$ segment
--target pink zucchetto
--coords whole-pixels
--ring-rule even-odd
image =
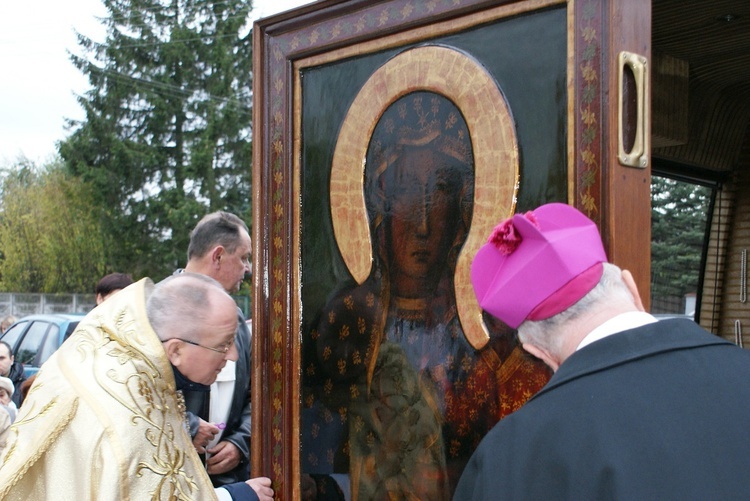
[[[479,306],[511,327],[516,328],[526,320],[544,320],[569,308],[596,286],[603,272],[602,265],[607,259],[598,229],[590,219],[573,207],[560,203],[549,203],[525,214],[518,214],[500,223],[495,229],[486,244],[480,248],[472,263],[471,279]]]

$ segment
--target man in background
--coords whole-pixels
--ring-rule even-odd
[[[750,478],[747,474],[750,442],[746,439],[750,423],[750,353],[708,332],[689,319],[658,320],[645,312],[632,275],[608,262],[596,225],[579,211],[565,204],[547,204],[527,214],[517,215],[499,225],[473,260],[471,278],[480,307],[517,330],[524,349],[547,363],[556,372],[546,386],[517,411],[504,419],[485,437],[465,469],[455,493],[455,500],[515,499],[750,499]]]
[[[242,311],[237,307],[237,330],[235,341],[238,357],[237,361],[226,365],[208,391],[190,391],[185,394],[190,430],[196,450],[205,456],[207,470],[215,486],[246,480],[249,476],[250,408],[250,333]],[[188,261],[184,271],[206,275],[218,281],[229,295],[238,292],[245,275],[251,272],[251,242],[247,225],[236,215],[221,211],[205,215],[192,231],[188,251]]]
[[[97,305],[101,304],[105,299],[116,292],[125,288],[133,283],[132,277],[128,274],[115,272],[104,276],[97,284],[95,288],[96,300]]]
[[[23,364],[15,360],[10,347],[5,341],[0,341],[0,376],[8,378],[13,384],[15,389],[17,390],[26,379]],[[12,395],[12,400],[17,407],[21,407],[22,399],[21,391],[15,391]]]

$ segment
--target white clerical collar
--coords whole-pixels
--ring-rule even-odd
[[[608,320],[587,334],[579,344],[576,351],[594,342],[614,334],[659,321],[649,313],[638,311],[633,311],[620,314]]]

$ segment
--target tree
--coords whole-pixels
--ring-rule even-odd
[[[108,242],[104,236],[92,187],[67,173],[60,162],[54,162],[39,169],[27,160],[3,173],[2,198],[0,205],[0,247],[2,254],[0,261],[0,288],[5,291],[15,291],[49,293],[90,293],[106,269]]]
[[[79,98],[87,117],[79,123],[71,122],[72,135],[60,145],[60,153],[72,173],[95,186],[117,246],[113,257],[116,268],[134,275],[161,278],[185,262],[189,231],[204,213],[221,209],[236,213],[249,222],[251,184],[251,98],[252,42],[247,26],[252,3],[242,0],[103,0],[109,16],[103,20],[108,32],[104,44],[79,35],[83,56],[70,55],[75,65],[87,75],[92,89]]]
[[[711,189],[706,187],[663,177],[653,176],[651,185],[652,215],[652,244],[651,248],[652,274],[652,298],[682,298],[689,293],[697,293],[698,284],[711,193]]]

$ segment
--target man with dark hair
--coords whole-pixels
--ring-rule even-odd
[[[212,385],[185,393],[191,435],[197,451],[205,456],[207,470],[215,486],[246,480],[249,476],[250,402],[250,333],[242,311],[237,307],[238,326],[235,341],[238,357],[236,362],[228,363]],[[251,272],[251,241],[247,225],[235,214],[219,211],[204,216],[192,231],[188,251],[188,261],[184,271],[206,275],[218,281],[228,294],[237,293],[246,275]]]
[[[128,274],[115,272],[104,276],[97,284],[95,289],[96,299],[96,304],[99,305],[108,297],[112,294],[132,284],[134,279]]]
[[[12,399],[16,406],[20,407],[22,400],[22,394],[18,389],[26,379],[23,364],[15,360],[11,348],[8,343],[4,341],[0,341],[0,376],[7,377],[13,384],[16,390],[12,395]]]
[[[548,384],[517,411],[501,421],[483,440],[464,471],[455,494],[455,500],[526,499],[681,499],[750,499],[750,478],[747,473],[750,444],[747,439],[750,417],[750,353],[684,319],[658,321],[645,311],[631,273],[608,262],[597,226],[581,212],[565,204],[552,203],[500,223],[472,262],[471,279],[480,307],[515,329],[525,349],[547,363],[555,372]]]

